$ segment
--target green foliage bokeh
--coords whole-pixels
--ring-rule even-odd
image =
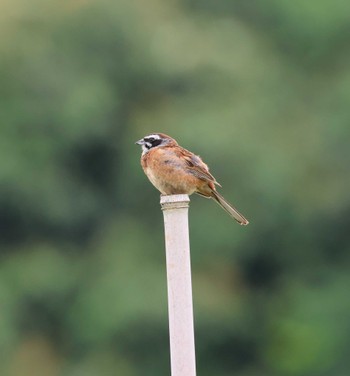
[[[350,89],[350,4],[343,1],[244,1],[240,0],[108,1],[77,0],[73,1],[7,0],[0,5],[0,337],[0,375],[17,376],[163,375],[170,374],[163,228],[158,192],[149,184],[139,165],[140,150],[133,142],[151,132],[165,132],[176,138],[181,145],[201,155],[223,187],[222,192],[252,223],[246,228],[239,227],[212,202],[195,197],[191,200],[190,223],[198,375],[207,376],[346,376],[350,365],[348,350],[350,343],[349,257],[350,191],[349,159]]]

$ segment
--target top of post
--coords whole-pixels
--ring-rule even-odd
[[[175,209],[184,208],[188,208],[190,200],[188,195],[186,194],[178,194],[176,195],[161,195],[160,203],[161,205],[162,210]]]

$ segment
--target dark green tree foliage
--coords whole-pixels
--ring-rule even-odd
[[[348,352],[350,341],[349,258],[350,186],[349,163],[350,85],[350,3],[343,1],[246,1],[238,0],[130,1],[4,1],[0,14],[0,339],[0,374],[14,376],[99,375],[152,376],[169,374],[169,361],[163,227],[158,194],[145,178],[139,164],[140,151],[133,142],[149,132],[162,131],[175,137],[182,145],[201,155],[224,188],[223,192],[252,222],[246,229],[238,226],[211,202],[192,198],[190,216],[198,375],[236,376],[346,376],[350,367]]]

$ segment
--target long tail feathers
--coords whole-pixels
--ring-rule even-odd
[[[213,190],[212,193],[212,198],[232,217],[241,225],[248,225],[249,223],[247,219],[241,214],[230,204],[225,200],[223,196],[221,196],[218,192]]]

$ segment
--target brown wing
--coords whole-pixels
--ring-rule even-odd
[[[204,163],[200,157],[183,148],[178,147],[181,149],[181,155],[184,159],[186,163],[187,169],[189,172],[198,178],[202,180],[212,182],[217,185],[221,186],[209,171],[208,166]]]

